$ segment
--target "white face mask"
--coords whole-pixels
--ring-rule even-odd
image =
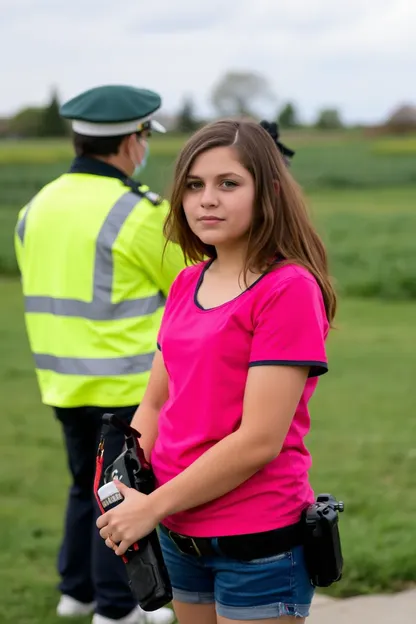
[[[147,140],[145,144],[145,149],[143,157],[140,163],[136,164],[135,163],[135,168],[133,173],[132,176],[133,177],[137,176],[145,167],[147,163],[149,153],[150,149]]]

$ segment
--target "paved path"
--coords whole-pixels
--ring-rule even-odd
[[[329,598],[318,594],[315,598],[312,608],[310,617],[306,620],[307,624],[394,624],[398,622],[416,622],[416,588],[401,593],[390,595],[372,595],[341,600]]]

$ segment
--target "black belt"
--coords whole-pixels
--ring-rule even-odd
[[[246,561],[274,556],[286,552],[303,543],[303,522],[298,523],[281,528],[265,532],[222,537],[217,538],[218,548],[212,543],[215,538],[190,537],[172,531],[162,525],[161,530],[166,533],[181,553],[198,557],[219,555],[219,551],[225,556]]]

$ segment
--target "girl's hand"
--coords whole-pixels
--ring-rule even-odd
[[[114,480],[115,485],[124,498],[123,502],[113,509],[105,513],[98,518],[96,524],[100,531],[100,535],[105,541],[107,546],[113,549],[118,556],[123,555],[130,546],[150,533],[159,523],[161,519],[155,508],[154,503],[150,497],[130,488],[118,481]]]

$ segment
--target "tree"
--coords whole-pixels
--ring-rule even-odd
[[[59,137],[66,136],[68,132],[67,125],[64,119],[60,116],[59,109],[60,108],[57,94],[53,91],[50,103],[45,109],[42,118],[39,131],[41,137]]]
[[[343,125],[338,109],[323,109],[318,115],[318,117],[315,126],[320,129],[327,130],[338,129],[343,127]]]
[[[256,73],[248,72],[228,72],[222,77],[214,88],[212,95],[212,102],[215,108],[221,116],[245,115],[249,116],[256,117],[256,108],[266,102],[274,101],[274,97],[267,81],[264,77]]]
[[[298,116],[295,105],[289,102],[283,107],[278,115],[278,124],[283,128],[293,128],[299,125]]]
[[[409,132],[414,132],[416,129],[416,105],[406,104],[397,108],[389,117],[385,125],[387,129],[396,132],[400,132],[404,133]]]
[[[19,111],[10,121],[8,125],[7,131],[9,135],[25,138],[31,138],[39,136],[40,128],[44,112],[44,108],[28,107]]]
[[[178,131],[185,134],[193,132],[198,128],[199,124],[194,112],[194,103],[190,97],[186,97],[183,102],[182,107],[178,113],[177,118],[177,122],[176,126]]]

